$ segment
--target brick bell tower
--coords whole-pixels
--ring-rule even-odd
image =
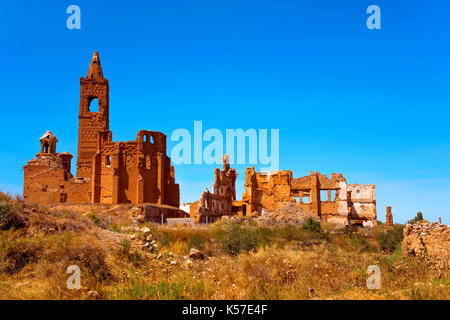
[[[78,146],[77,161],[77,178],[91,179],[92,175],[92,169],[94,156],[97,152],[98,137],[100,132],[109,132],[109,87],[108,80],[104,78],[101,66],[99,55],[97,51],[95,51],[91,60],[86,78],[80,77],[80,93],[79,116]],[[94,101],[98,100],[98,110],[94,110]]]

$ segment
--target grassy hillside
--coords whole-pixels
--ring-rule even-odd
[[[389,230],[382,225],[368,234],[362,230],[358,232],[336,231],[332,225],[323,225],[311,220],[302,226],[258,227],[251,221],[236,223],[221,221],[208,226],[168,228],[152,224],[130,225],[126,219],[112,224],[98,211],[77,212],[24,205],[20,199],[12,199],[9,195],[0,194],[0,299],[450,299],[450,279],[433,276],[428,260],[402,256],[399,249],[402,238],[402,225]],[[372,264],[381,268],[382,286],[380,290],[370,290],[366,288],[367,268]],[[66,284],[69,275],[65,272],[70,264],[81,268],[81,290],[68,290]],[[206,257],[202,261],[187,258],[191,248],[199,249]]]

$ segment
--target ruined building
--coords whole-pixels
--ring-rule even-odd
[[[40,139],[41,147],[40,152],[24,166],[24,187],[23,191],[24,201],[28,203],[50,204],[63,203],[104,203],[108,204],[129,203],[152,203],[179,206],[179,186],[175,183],[174,170],[170,159],[166,154],[166,135],[160,132],[139,130],[135,141],[117,142],[112,141],[112,133],[109,129],[109,81],[104,78],[98,53],[94,52],[86,78],[80,77],[80,91],[77,172],[75,177],[70,173],[72,155],[66,152],[56,153],[57,138],[48,130]],[[98,110],[90,110],[94,100],[98,100]]]
[[[245,191],[241,201],[236,200],[235,182],[237,177],[236,171],[230,167],[227,154],[223,158],[223,170],[216,168],[214,174],[215,178],[211,193],[207,188],[202,194],[199,201],[184,205],[184,208],[196,222],[214,221],[223,216],[244,216],[248,215],[257,216],[283,208],[288,204],[295,203],[301,208],[311,213],[321,221],[341,225],[360,225],[366,227],[374,227],[377,223],[375,185],[348,184],[342,174],[333,173],[330,178],[312,170],[309,176],[294,179],[292,171],[283,170],[261,173],[255,171],[254,166],[246,169]]]
[[[355,224],[370,227],[376,226],[377,215],[376,208],[375,185],[348,184],[342,174],[333,173],[330,178],[312,170],[310,175],[299,178],[293,178],[293,171],[283,170],[261,173],[255,171],[254,166],[246,169],[245,192],[241,201],[247,204],[247,211],[259,213],[267,211],[268,212],[281,208],[288,203],[297,202],[300,207],[314,213],[322,221],[342,225]]]
[[[212,193],[207,189],[202,193],[199,201],[190,204],[189,209],[190,217],[194,218],[196,222],[212,222],[223,216],[241,215],[245,215],[245,206],[240,201],[236,201],[236,194],[235,183],[237,176],[236,170],[230,167],[228,155],[223,155],[223,171],[215,167],[214,176],[214,182],[212,186]]]

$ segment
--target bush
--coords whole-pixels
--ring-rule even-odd
[[[414,224],[418,222],[423,220],[423,216],[422,212],[418,212],[415,218],[407,221],[407,224]]]
[[[395,225],[393,229],[388,231],[387,233],[382,233],[377,236],[377,243],[380,250],[389,252],[393,252],[400,248],[403,240],[403,225]]]
[[[306,230],[318,233],[323,233],[323,231],[324,231],[320,222],[313,220],[315,219],[310,218],[300,227],[304,230]]]
[[[25,221],[18,214],[13,206],[10,202],[4,201],[6,202],[0,202],[0,230],[7,230],[13,228],[15,229],[23,227],[25,225]]]
[[[142,256],[136,249],[132,250],[131,249],[131,244],[129,240],[123,239],[121,243],[121,246],[118,250],[119,257],[120,256],[125,258],[135,266],[139,266],[142,262]]]
[[[187,244],[188,249],[194,248],[202,250],[206,249],[205,248],[206,239],[202,236],[198,234],[197,234],[190,237],[189,238]]]
[[[26,240],[13,242],[5,240],[0,241],[0,271],[6,273],[10,274],[14,274],[18,272],[24,268],[28,264],[37,261],[40,253],[41,249],[38,244],[34,243],[29,240]]]
[[[237,224],[231,224],[215,230],[214,234],[222,250],[228,254],[232,255],[236,255],[243,251],[250,251],[257,248],[259,241],[258,236],[254,229],[248,228],[244,228]]]
[[[119,225],[114,223],[112,224],[107,224],[109,225],[105,228],[108,230],[118,233],[122,233],[122,231]]]
[[[81,270],[88,270],[90,274],[100,281],[105,281],[110,280],[111,276],[110,270],[106,262],[106,255],[104,251],[94,245],[88,244],[82,244],[80,247],[72,248],[68,255],[70,263],[80,264]]]
[[[93,222],[95,226],[102,228],[106,228],[106,222],[102,219],[98,217],[93,213],[91,213],[86,216]]]
[[[370,246],[369,243],[366,238],[365,239],[362,235],[355,233],[353,233],[350,237],[350,243],[352,247],[365,251],[369,250]]]

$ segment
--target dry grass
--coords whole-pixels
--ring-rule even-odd
[[[205,227],[187,227],[169,228],[147,224],[158,244],[160,257],[141,247],[129,234],[141,235],[143,233],[123,223],[117,231],[97,220],[101,215],[90,216],[92,209],[86,215],[65,209],[49,210],[44,208],[24,206],[20,199],[1,195],[0,202],[8,202],[16,213],[25,219],[26,225],[0,231],[0,299],[446,299],[450,298],[450,279],[435,277],[427,261],[414,258],[403,258],[398,251],[390,253],[380,251],[375,238],[367,239],[358,234],[342,233],[330,233],[334,226],[324,226],[260,228],[250,224],[234,225],[221,222]],[[377,265],[381,268],[382,290],[370,290],[366,288],[367,270],[368,265]],[[81,290],[68,290],[66,286],[68,265],[78,265],[81,270]],[[208,259],[190,264],[185,257],[193,246],[203,251]],[[385,232],[380,226],[376,233]]]

